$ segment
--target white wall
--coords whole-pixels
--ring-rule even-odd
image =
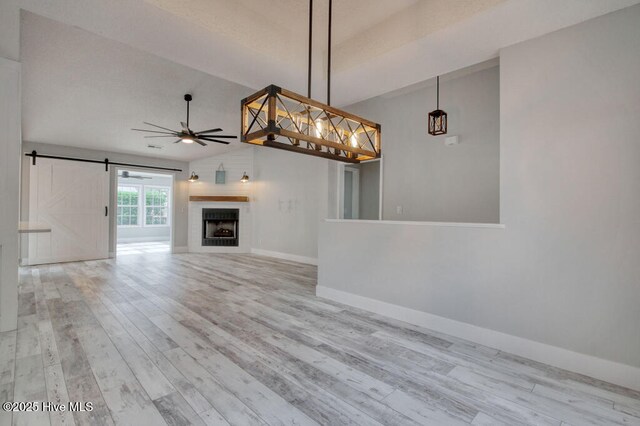
[[[141,208],[139,216],[140,226],[117,226],[117,243],[132,242],[159,241],[169,241],[171,236],[171,228],[170,223],[165,226],[143,226],[144,214],[144,205],[140,204]],[[145,175],[146,179],[142,179],[118,177],[118,185],[131,185],[140,187],[140,199],[144,201],[144,186],[160,186],[172,188],[173,183],[173,179],[171,175],[166,176],[154,175]],[[132,176],[139,173],[135,171],[130,171]],[[170,199],[173,197],[171,193]]]
[[[637,140],[640,133],[640,5],[504,49],[500,57],[501,165],[501,220],[507,229],[442,227],[433,225],[374,223],[324,223],[320,230],[319,293],[332,294],[346,302],[381,307],[380,301],[395,305],[383,309],[406,314],[437,325],[447,324],[448,332],[471,335],[472,340],[487,342],[530,357],[624,385],[640,389],[640,262],[640,145]]]
[[[189,202],[190,233],[189,246],[189,252],[228,253],[247,253],[251,251],[252,244],[253,224],[252,212],[254,204],[253,193],[254,180],[253,171],[253,147],[244,144],[242,148],[221,155],[204,158],[190,163],[190,171],[194,171],[199,177],[198,181],[189,183],[189,195],[201,195],[210,196],[215,195],[238,196],[249,196],[249,203],[243,202]],[[239,239],[237,247],[202,246],[202,208],[233,208],[239,210]],[[221,164],[225,171],[225,184],[215,184],[215,175]],[[239,181],[245,171],[251,179],[245,183]]]
[[[15,329],[17,318],[18,250],[18,235],[17,231],[19,208],[19,169],[20,165],[19,157],[21,133],[20,120],[21,103],[20,90],[20,63],[0,57],[0,195],[1,199],[0,206],[0,332]]]
[[[246,145],[241,148],[221,155],[213,156],[193,161],[189,163],[189,174],[193,171],[199,176],[199,180],[189,184],[189,195],[232,195],[247,196],[251,198],[253,182],[253,147]],[[222,163],[225,172],[225,184],[215,184],[215,173]],[[250,178],[250,182],[244,183],[240,182],[241,177],[246,170]]]
[[[348,111],[380,123],[382,127],[382,150],[384,157],[383,218],[389,220],[404,220],[499,223],[499,66],[494,66],[454,78],[444,76],[440,82],[440,107],[448,113],[448,134],[434,137],[427,133],[427,113],[436,108],[436,89],[434,81],[426,82],[426,86],[415,90],[381,96],[344,108]],[[444,138],[452,135],[459,135],[460,145],[444,146]],[[397,206],[402,206],[402,213],[397,212]]]
[[[173,174],[175,179],[173,191],[174,211],[173,231],[174,235],[173,248],[179,251],[186,250],[188,242],[188,194],[189,189],[187,180],[188,176],[188,163],[179,161],[139,156],[56,145],[34,143],[25,141],[22,145],[22,153],[30,152],[34,150],[41,154],[97,159],[109,158],[110,161],[181,169],[184,172],[166,172]],[[29,184],[29,177],[30,157],[22,157],[22,164],[21,213],[24,219],[28,217]],[[116,212],[116,167],[110,167],[110,192],[112,196],[109,211]],[[115,254],[116,242],[116,229],[115,215],[111,214],[109,252]],[[22,244],[22,251],[23,257],[26,252],[26,244]],[[135,167],[127,169],[133,171]]]
[[[17,325],[18,275],[19,241],[17,231],[19,211],[20,165],[21,122],[20,43],[20,9],[12,2],[0,2],[0,196],[2,200],[0,204],[0,332],[15,329]]]
[[[250,197],[249,212],[244,212],[252,219],[251,236],[251,250],[257,253],[315,263],[317,258],[318,228],[320,221],[327,217],[328,189],[328,160],[288,152],[269,148],[252,146],[239,150],[191,162],[189,168],[201,177],[198,182],[190,184],[190,195],[245,195]],[[227,185],[215,185],[215,172],[221,162],[226,170]],[[251,180],[246,184],[240,183],[239,179],[246,170]]]
[[[247,212],[243,209],[243,217],[251,218],[251,250],[257,253],[273,256],[278,256],[306,262],[315,263],[317,258],[318,228],[320,221],[327,217],[328,167],[328,160],[262,147],[247,147],[240,150],[191,162],[189,167],[199,175],[199,181],[190,184],[190,195],[249,195],[250,201]],[[215,172],[222,162],[226,171],[226,185],[215,185]],[[245,170],[250,178],[249,183],[243,184],[239,180]]]
[[[117,232],[117,243],[149,242],[166,242],[170,241],[170,226],[139,226],[135,227],[125,226],[119,226]]]
[[[327,217],[328,169],[328,160],[264,147],[254,147],[254,154],[253,213],[254,219],[253,248],[259,252],[274,252],[297,256],[298,260],[314,262],[317,257],[318,243],[318,227],[321,220]]]

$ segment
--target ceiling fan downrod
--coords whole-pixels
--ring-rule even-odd
[[[184,95],[184,99],[187,103],[187,119],[186,117],[187,128],[189,125],[189,121],[190,111],[189,107],[192,100],[193,99],[191,94],[186,94]]]

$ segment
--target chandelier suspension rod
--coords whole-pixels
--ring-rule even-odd
[[[312,68],[312,36],[313,14],[313,0],[309,0],[309,25],[308,38],[309,36],[308,45],[308,84],[307,97],[311,99],[311,90]]]
[[[439,110],[439,76],[437,76],[437,108],[435,109]]]
[[[327,105],[331,105],[330,97],[331,97],[331,47],[332,20],[332,0],[329,0],[328,21],[328,50],[327,73]]]

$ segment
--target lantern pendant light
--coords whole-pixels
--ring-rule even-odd
[[[308,89],[306,97],[277,86],[271,85],[241,101],[242,116],[241,121],[241,142],[279,149],[351,163],[379,158],[381,154],[381,125],[341,110],[330,105],[331,59],[331,31],[332,1],[329,0],[328,35],[327,104],[311,99],[311,85],[312,33],[313,0],[309,0],[309,22]]]
[[[428,114],[428,133],[434,136],[445,134],[447,133],[447,113],[439,108],[439,76],[437,76],[437,106],[436,110],[432,111]]]

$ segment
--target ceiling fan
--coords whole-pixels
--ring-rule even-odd
[[[166,137],[179,138],[173,143],[179,143],[181,142],[190,144],[195,142],[203,146],[208,145],[202,141],[215,142],[225,144],[229,144],[229,141],[221,140],[219,139],[236,139],[238,136],[228,135],[217,135],[213,134],[222,131],[221,127],[197,132],[192,131],[189,127],[189,104],[192,99],[192,95],[188,94],[184,94],[184,99],[187,103],[187,117],[186,122],[181,122],[182,130],[178,131],[173,130],[143,121],[143,123],[150,126],[164,130],[163,131],[144,129],[133,129],[131,130],[152,133],[155,135],[146,135],[145,138],[168,138]]]
[[[118,174],[118,176],[123,178],[140,179],[140,180],[145,179],[152,179],[151,177],[139,175],[131,175],[129,171],[122,171],[122,172]]]

